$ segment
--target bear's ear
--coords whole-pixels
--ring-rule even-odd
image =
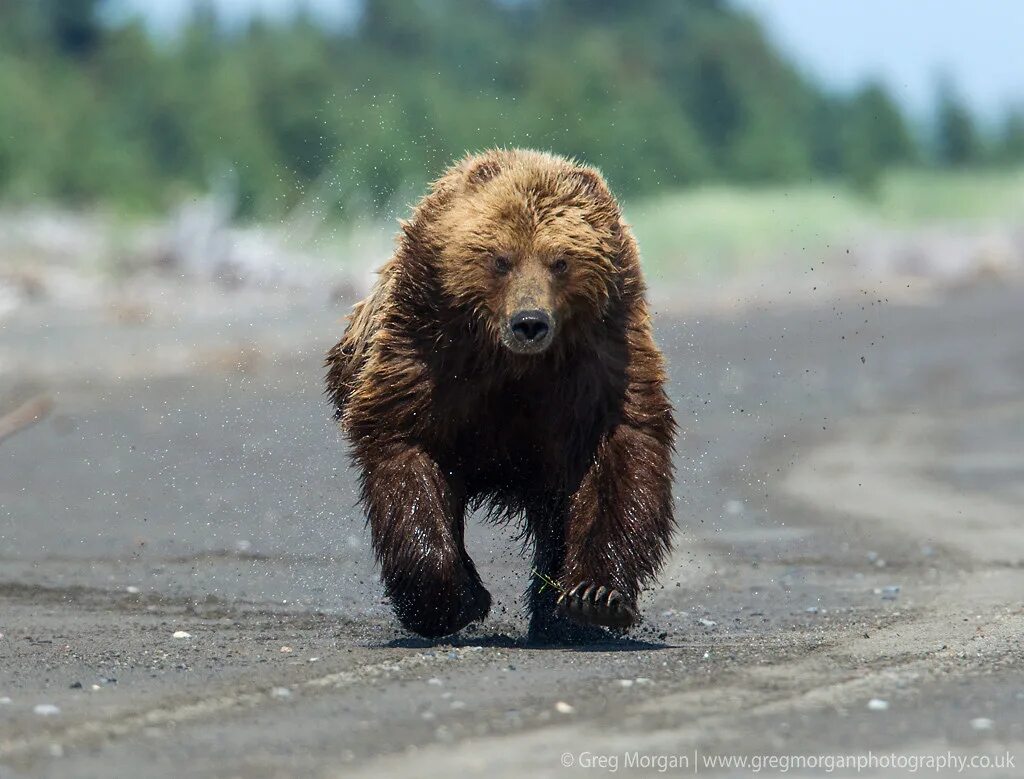
[[[610,197],[610,192],[602,177],[594,169],[581,167],[574,170],[569,174],[569,178],[578,186],[581,193],[588,196],[598,198],[606,198]]]
[[[472,185],[481,185],[493,179],[501,172],[501,168],[497,160],[490,158],[485,158],[476,161],[471,166],[467,174],[467,180]]]

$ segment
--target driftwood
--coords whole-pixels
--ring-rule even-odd
[[[48,396],[40,395],[27,401],[13,410],[0,417],[0,443],[20,431],[42,420],[53,408],[53,402]]]

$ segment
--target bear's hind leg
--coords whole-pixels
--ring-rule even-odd
[[[392,448],[365,465],[362,482],[362,498],[368,510],[374,548],[381,567],[385,589],[394,606],[397,617],[405,628],[425,637],[436,638],[456,632],[471,622],[484,619],[489,612],[491,599],[463,545],[465,497],[430,456],[419,448],[410,447],[396,451]]]

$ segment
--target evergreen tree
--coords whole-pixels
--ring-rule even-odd
[[[1001,162],[1013,164],[1024,163],[1024,109],[1017,108],[1010,111],[1005,118],[997,144],[997,159]]]
[[[981,145],[971,112],[949,81],[943,80],[938,89],[937,109],[935,122],[936,134],[937,157],[941,164],[952,167],[959,167],[978,162],[981,156]]]

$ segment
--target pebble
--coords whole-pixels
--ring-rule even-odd
[[[891,585],[882,588],[881,593],[882,599],[887,600],[894,600],[898,598],[900,594],[901,588],[899,585]]]
[[[563,701],[559,701],[555,703],[555,708],[559,713],[566,714],[570,714],[574,712],[574,707],[568,703]]]
[[[819,608],[815,606],[810,606],[805,609],[805,612],[809,614],[816,614],[819,612]]]
[[[182,630],[174,631],[173,638],[178,639],[188,639],[193,637],[189,632]]]
[[[630,679],[620,679],[618,683],[622,687],[626,688],[633,687],[634,681]]]
[[[139,587],[135,586],[126,586],[126,592],[130,594],[139,594],[141,591]]]
[[[889,702],[885,700],[877,698],[873,698],[867,703],[867,708],[872,711],[885,711],[889,709]]]
[[[7,696],[2,696],[4,697],[0,697],[0,705],[9,705],[13,702],[11,698]]]
[[[702,618],[697,621],[703,626],[709,628],[716,626],[717,622],[706,618]]]
[[[60,714],[60,708],[52,704],[39,704],[34,707],[33,711],[36,715],[43,716],[52,716]]]
[[[431,678],[427,680],[428,685],[439,686],[443,685],[442,680],[436,677]]]
[[[281,646],[279,650],[280,653],[285,654],[292,653],[293,651],[292,647],[288,646]]]
[[[291,698],[292,694],[291,690],[288,687],[273,687],[270,693],[272,698],[277,699],[287,699]]]
[[[973,729],[978,731],[989,730],[993,727],[994,721],[988,718],[981,717],[970,720],[970,724]]]

